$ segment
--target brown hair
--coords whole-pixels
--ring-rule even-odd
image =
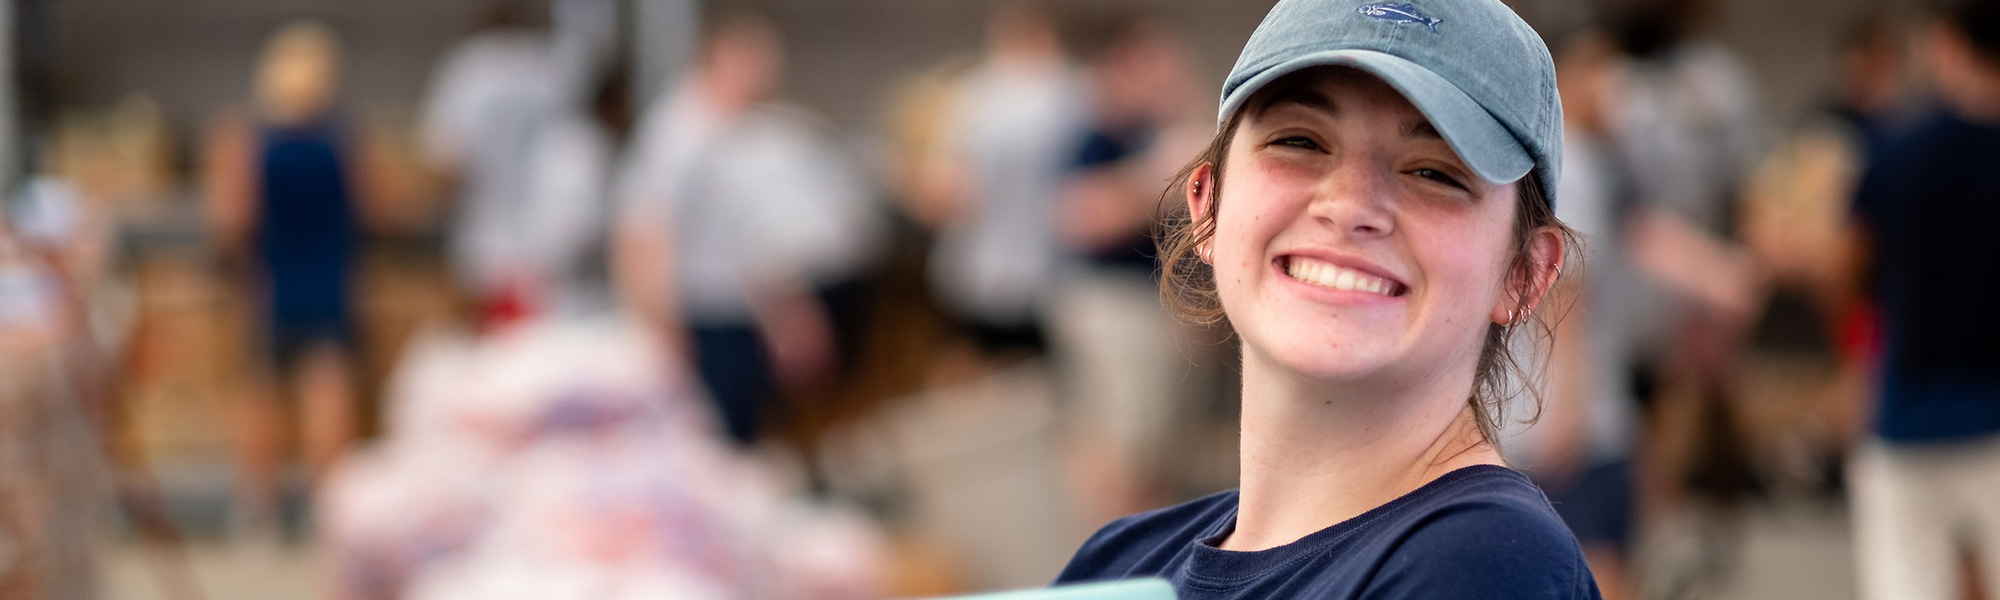
[[[1261,108],[1255,101],[1247,104],[1224,123],[1210,143],[1180,170],[1162,195],[1162,215],[1156,233],[1161,268],[1160,291],[1168,310],[1183,320],[1202,325],[1229,325],[1217,295],[1213,268],[1200,260],[1199,249],[1214,236],[1230,143],[1245,116]],[[1530,312],[1527,303],[1533,294],[1531,244],[1534,232],[1548,226],[1562,237],[1570,265],[1578,265],[1578,234],[1557,219],[1534,172],[1519,182],[1515,214],[1509,284],[1519,301],[1515,310],[1529,317],[1512,325],[1490,324],[1476,365],[1474,385],[1466,401],[1473,409],[1479,431],[1486,441],[1495,443],[1506,404],[1516,396],[1505,386],[1508,373],[1525,383],[1540,380],[1514,352],[1513,343],[1515,331],[1526,325],[1538,332],[1544,341],[1553,339],[1555,324],[1568,309],[1547,301],[1543,310]],[[1190,215],[1183,195],[1196,171],[1203,165],[1211,165],[1210,198],[1202,215]],[[1537,406],[1533,414],[1522,422],[1531,423],[1539,418],[1543,400],[1537,386],[1526,385]],[[1556,300],[1553,281],[1543,298]]]

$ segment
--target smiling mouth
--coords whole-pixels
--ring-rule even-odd
[[[1301,256],[1288,256],[1280,259],[1285,273],[1292,278],[1308,284],[1338,290],[1371,293],[1387,297],[1396,297],[1408,292],[1408,288],[1400,283],[1351,269],[1340,267],[1328,262]]]

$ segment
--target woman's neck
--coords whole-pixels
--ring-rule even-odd
[[[1321,529],[1350,519],[1410,492],[1453,470],[1479,464],[1503,464],[1500,455],[1479,433],[1474,415],[1464,399],[1472,386],[1471,376],[1437,378],[1393,395],[1354,386],[1332,387],[1298,377],[1245,349],[1240,460],[1241,487],[1236,528],[1221,545],[1222,549],[1251,552],[1288,544]]]

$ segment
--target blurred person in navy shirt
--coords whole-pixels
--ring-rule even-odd
[[[1991,172],[2000,162],[2000,0],[1963,0],[1950,4],[1930,28],[1927,41],[1943,111],[1882,151],[1867,167],[1854,200],[1853,212],[1864,237],[1865,287],[1879,311],[1884,346],[1879,359],[1872,436],[1859,445],[1850,469],[1862,598],[1947,598],[1960,596],[1959,549],[1971,547],[1988,595],[2000,594],[2000,462],[2000,313],[1989,305],[2000,289],[2000,238],[1990,230],[2000,219],[2000,182]]]

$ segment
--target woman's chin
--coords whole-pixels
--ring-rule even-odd
[[[1296,341],[1274,345],[1267,354],[1267,361],[1276,367],[1300,379],[1329,384],[1350,384],[1364,380],[1383,369],[1385,362],[1379,350],[1352,346],[1330,347],[1325,344]]]

